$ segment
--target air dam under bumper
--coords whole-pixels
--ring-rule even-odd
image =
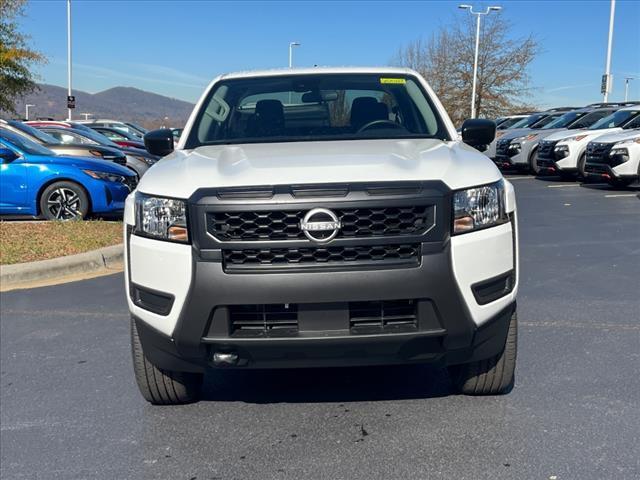
[[[423,254],[420,265],[414,268],[393,268],[329,272],[256,273],[226,274],[221,262],[193,260],[191,287],[171,338],[139,319],[135,319],[145,353],[152,362],[162,368],[181,371],[201,371],[208,367],[215,367],[213,353],[229,353],[237,355],[236,368],[316,367],[397,364],[436,362],[454,364],[490,357],[500,352],[504,346],[510,317],[515,307],[515,302],[511,303],[478,327],[471,317],[453,274],[449,243],[439,252]],[[235,305],[297,305],[297,333],[289,336],[242,337],[234,334],[230,313]],[[401,329],[374,333],[363,333],[355,329],[349,311],[354,302],[404,300],[409,298],[416,307],[414,329]],[[512,276],[511,289],[516,282]]]

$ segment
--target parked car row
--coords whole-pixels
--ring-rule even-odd
[[[558,174],[566,179],[588,179],[595,178],[606,181],[615,186],[626,186],[640,179],[640,149],[635,147],[640,144],[640,102],[621,103],[599,103],[580,108],[565,107],[535,113],[514,123],[508,128],[498,131],[495,139],[485,152],[500,168],[515,168],[523,172],[538,174]]]
[[[90,214],[102,214],[122,212],[126,195],[134,189],[140,178],[161,158],[146,151],[143,139],[146,130],[134,124],[109,120],[100,120],[80,122],[43,120],[25,122],[0,119],[0,214],[40,216],[49,219],[67,220],[84,218]]]

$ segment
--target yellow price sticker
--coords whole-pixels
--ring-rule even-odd
[[[383,84],[406,84],[406,79],[402,78],[380,78],[380,83]]]

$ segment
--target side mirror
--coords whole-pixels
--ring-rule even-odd
[[[18,158],[18,156],[13,150],[0,146],[0,162],[3,163],[9,163],[13,161]]]
[[[462,141],[467,144],[474,147],[488,145],[495,139],[496,125],[494,121],[483,119],[470,119],[465,120],[461,128]]]
[[[174,139],[172,131],[169,129],[158,129],[149,132],[144,135],[144,143],[146,148],[151,154],[163,157],[171,153],[174,149]]]

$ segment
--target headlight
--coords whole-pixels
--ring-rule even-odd
[[[143,162],[149,166],[150,166],[154,165],[157,161],[157,160],[150,158],[145,157],[136,155],[131,155],[131,157]]]
[[[568,146],[566,145],[559,145],[554,148],[555,156],[556,159],[560,159],[568,157],[570,152]]]
[[[458,234],[489,227],[499,225],[508,221],[508,216],[505,211],[505,197],[504,180],[491,184],[454,192],[453,201],[453,234]]]
[[[629,160],[629,153],[627,149],[625,148],[615,147],[617,148],[613,148],[609,154],[610,157],[617,157],[618,164],[623,163]]]
[[[136,220],[135,233],[145,236],[152,237],[157,239],[185,243],[189,243],[189,238],[187,222],[186,202],[181,200],[157,197],[150,196],[138,193],[135,200],[135,210]]]
[[[83,170],[84,173],[90,176],[95,179],[116,182],[121,183],[125,183],[125,177],[121,175],[104,172],[95,171],[89,170]]]

